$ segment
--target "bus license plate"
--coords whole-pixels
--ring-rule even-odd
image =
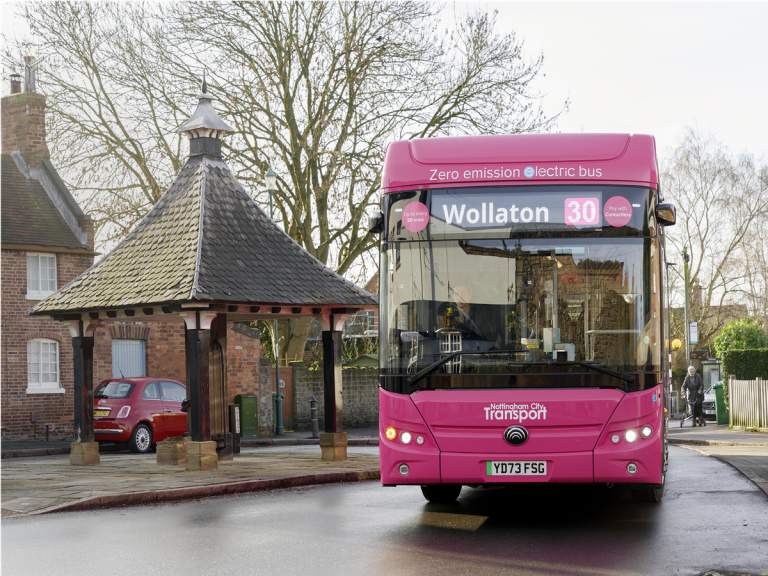
[[[546,475],[546,461],[519,461],[497,462],[487,461],[487,476],[517,476],[540,475]]]

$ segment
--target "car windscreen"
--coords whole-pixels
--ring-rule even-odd
[[[120,381],[109,381],[101,384],[94,394],[94,397],[112,399],[125,399],[130,397],[136,384],[136,383]]]

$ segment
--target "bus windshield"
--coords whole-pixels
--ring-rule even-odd
[[[553,370],[543,365],[545,360],[593,362],[621,372],[659,371],[659,322],[651,304],[652,282],[648,271],[652,248],[651,238],[534,239],[490,239],[389,242],[381,256],[382,337],[380,355],[383,374],[414,374],[454,351],[495,351],[487,355],[458,355],[439,369],[444,374],[497,374]],[[487,387],[500,387],[499,380],[486,378]],[[551,387],[563,386],[557,378],[551,378]]]

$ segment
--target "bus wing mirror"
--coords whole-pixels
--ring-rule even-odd
[[[657,205],[656,210],[656,216],[657,220],[661,226],[668,226],[675,225],[676,221],[676,209],[674,205],[666,203]]]
[[[384,223],[384,216],[381,211],[377,211],[369,216],[368,223],[368,231],[375,234],[379,234],[382,232]]]

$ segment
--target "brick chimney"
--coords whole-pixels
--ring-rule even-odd
[[[40,168],[42,159],[50,159],[50,153],[46,143],[45,120],[45,113],[46,101],[45,97],[35,92],[35,76],[34,57],[26,56],[25,61],[24,91],[19,93],[13,93],[0,99],[0,111],[2,127],[2,154],[9,154],[16,150],[20,150],[31,168]]]

